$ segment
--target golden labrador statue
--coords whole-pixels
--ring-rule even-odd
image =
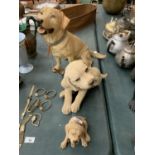
[[[62,109],[63,114],[68,114],[71,112],[76,113],[79,109],[82,102],[88,90],[89,89],[99,85],[101,82],[101,80],[106,78],[107,77],[107,73],[105,74],[101,74],[99,70],[95,67],[89,67],[85,64],[84,64],[82,60],[76,60],[68,64],[65,70],[64,77],[62,81],[61,82],[61,86],[65,89],[60,93],[60,97],[64,97],[64,103]],[[78,93],[75,99],[72,104],[72,92],[78,92]]]
[[[64,139],[61,143],[60,146],[62,149],[66,148],[68,142],[72,143],[71,144],[71,146],[73,149],[80,140],[81,140],[81,143],[83,147],[87,147],[88,145],[88,141],[89,143],[91,139],[90,138],[89,134],[87,132],[88,125],[86,119],[83,117],[79,116],[75,116],[73,117],[69,120],[68,124],[65,125],[65,134],[66,134]]]
[[[63,12],[59,10],[51,8],[46,7],[42,9],[41,9],[37,16],[37,19],[40,23],[40,27],[38,27],[38,32],[43,35],[44,38],[49,47],[49,50],[55,58],[56,64],[52,69],[53,72],[57,72],[61,73],[63,71],[61,67],[61,58],[66,59],[70,62],[74,60],[79,59],[81,58],[84,62],[86,64],[89,66],[92,64],[92,57],[102,59],[106,57],[106,55],[101,54],[95,51],[96,52],[91,51],[86,44],[81,41],[78,37],[71,33],[66,30],[67,26],[69,23],[69,18],[65,16]]]

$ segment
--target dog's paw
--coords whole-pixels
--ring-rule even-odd
[[[91,139],[89,135],[87,133],[86,137],[86,141],[89,142],[91,141]]]
[[[53,67],[52,66],[51,71],[55,73],[58,72],[59,69],[55,67]]]
[[[61,98],[65,96],[65,94],[64,90],[60,92],[59,97]]]
[[[62,113],[66,115],[70,113],[71,111],[71,106],[69,105],[64,105],[62,108]]]
[[[60,147],[61,149],[65,149],[66,148],[66,144],[63,140],[63,142],[61,142]]]
[[[80,106],[78,104],[74,104],[74,102],[71,106],[71,110],[74,114],[75,113],[79,110]]]
[[[64,69],[63,68],[59,68],[55,66],[51,69],[52,71],[52,72],[61,74],[62,76],[64,73]]]
[[[75,143],[71,143],[71,147],[74,148],[75,148]]]
[[[82,142],[82,146],[85,147],[89,146],[88,145],[86,142]]]

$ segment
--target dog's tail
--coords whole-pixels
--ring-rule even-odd
[[[102,59],[106,58],[106,54],[102,54],[96,51],[90,51],[91,56],[95,58]]]

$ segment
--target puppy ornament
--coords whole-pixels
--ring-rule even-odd
[[[61,143],[60,146],[62,149],[66,148],[68,142],[72,143],[71,144],[71,146],[73,149],[80,140],[81,140],[81,143],[83,147],[87,147],[88,146],[88,142],[90,142],[90,137],[88,133],[87,132],[88,125],[86,119],[83,117],[79,116],[75,116],[73,117],[69,120],[68,124],[65,125],[65,132],[66,134],[64,139]]]
[[[64,97],[64,103],[62,109],[63,114],[68,114],[71,112],[76,113],[79,109],[82,102],[88,90],[89,89],[99,85],[101,82],[103,78],[104,80],[107,76],[107,72],[106,74],[102,74],[97,67],[89,67],[81,60],[77,60],[72,62],[66,67],[64,77],[62,81],[61,82],[61,86],[65,89],[60,93],[60,97]],[[75,99],[72,104],[72,92],[78,92],[78,93]]]

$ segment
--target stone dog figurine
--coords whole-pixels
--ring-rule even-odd
[[[64,139],[61,143],[60,146],[62,149],[66,148],[68,142],[72,143],[71,144],[71,146],[73,149],[80,140],[81,140],[81,143],[83,147],[87,147],[88,146],[88,142],[90,142],[90,137],[88,133],[87,132],[88,125],[86,119],[84,117],[80,116],[74,116],[74,118],[73,116],[65,126],[65,134],[66,134]]]
[[[78,59],[82,59],[89,67],[92,63],[92,57],[100,59],[103,59],[107,56],[104,54],[102,54],[95,51],[91,51],[88,47],[80,38],[73,34],[68,31],[67,32],[67,27],[70,21],[70,19],[60,10],[59,10],[46,7],[42,9],[41,9],[36,18],[40,24],[39,23],[40,27],[38,27],[37,31],[42,35],[48,45],[49,49],[49,52],[51,52],[54,58],[56,63],[54,67],[52,69],[53,72],[63,73],[63,69],[61,67],[61,61],[62,59],[66,59],[70,62]]]
[[[99,85],[101,82],[101,80],[106,78],[107,76],[107,72],[106,74],[102,74],[97,67],[89,67],[81,60],[76,60],[70,63],[69,63],[65,70],[64,77],[61,82],[61,86],[65,89],[61,92],[60,93],[60,97],[64,97],[64,103],[62,109],[63,114],[68,114],[71,112],[75,113],[79,110],[81,103],[85,96],[88,90],[89,89]],[[75,99],[72,104],[72,92],[78,92],[78,93]]]

